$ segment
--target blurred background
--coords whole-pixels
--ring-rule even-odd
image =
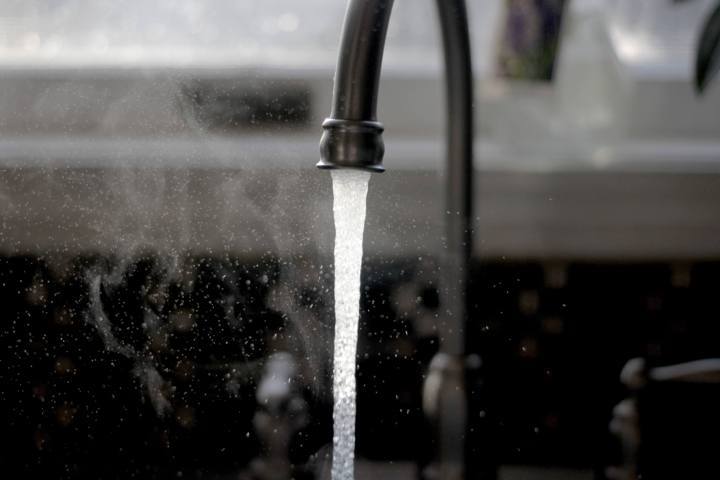
[[[332,195],[329,175],[316,170],[320,124],[329,111],[337,49],[346,2],[334,0],[153,0],[3,0],[0,4],[0,400],[0,469],[9,477],[93,479],[160,478],[237,479],[327,478],[331,439],[332,267]],[[701,97],[693,88],[693,64],[700,32],[715,0],[468,0],[476,86],[476,227],[471,319],[466,341],[475,372],[468,427],[470,459],[486,477],[513,480],[634,478],[639,467],[649,479],[711,464],[712,450],[700,431],[716,431],[718,389],[710,382],[644,382],[654,368],[718,356],[720,255],[720,87],[711,84]],[[380,91],[379,117],[386,127],[386,174],[372,176],[368,197],[358,376],[358,478],[419,478],[433,444],[421,408],[421,388],[428,363],[437,349],[438,271],[444,216],[442,197],[444,114],[440,43],[433,1],[396,1],[389,31]],[[621,380],[621,369],[635,357],[634,369]]]

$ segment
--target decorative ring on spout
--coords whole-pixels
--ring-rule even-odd
[[[381,172],[385,170],[382,164],[384,152],[384,145],[382,134],[384,127],[379,121],[363,121],[332,119],[326,119],[322,124],[324,131],[320,143],[321,159],[316,166],[323,169],[346,168],[353,168],[376,172]]]

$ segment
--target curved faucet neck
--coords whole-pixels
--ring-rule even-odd
[[[351,0],[348,5],[343,27],[335,77],[331,118],[336,119],[362,121],[377,121],[376,116],[379,82],[387,29],[394,0],[374,0],[366,1]]]

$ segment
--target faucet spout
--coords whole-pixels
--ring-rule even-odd
[[[345,18],[335,77],[331,115],[323,124],[324,133],[320,142],[321,159],[317,166],[321,168],[354,168],[378,172],[384,171],[382,164],[384,145],[382,137],[383,126],[376,118],[378,87],[385,41],[393,0],[350,0]]]
[[[384,143],[382,137],[384,127],[376,118],[380,74],[387,30],[394,0],[350,0],[344,21],[335,77],[331,114],[322,124],[324,131],[320,144],[321,155],[317,167],[322,169],[353,168],[377,172],[383,172]],[[444,47],[448,112],[447,134],[448,138],[448,174],[455,178],[454,172],[465,173],[461,195],[467,198],[466,191],[471,184],[473,127],[472,107],[473,103],[472,69],[466,9],[464,0],[437,0],[437,4]]]

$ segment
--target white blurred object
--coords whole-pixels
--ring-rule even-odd
[[[696,49],[696,39],[710,8],[716,3],[712,0],[699,0],[677,3],[667,0],[639,0],[630,2],[619,0],[578,0],[569,4],[561,45],[557,74],[557,97],[570,129],[611,144],[622,141],[681,139],[685,141],[694,141],[699,138],[714,140],[720,136],[720,125],[717,121],[717,113],[720,102],[720,89],[712,87],[700,98],[693,89],[693,67]]]
[[[607,14],[608,31],[617,56],[622,63],[633,69],[635,75],[657,76],[687,80],[691,78],[696,46],[696,38],[710,9],[716,2],[712,0],[696,0],[676,3],[671,1],[649,0],[622,1],[614,0]]]

